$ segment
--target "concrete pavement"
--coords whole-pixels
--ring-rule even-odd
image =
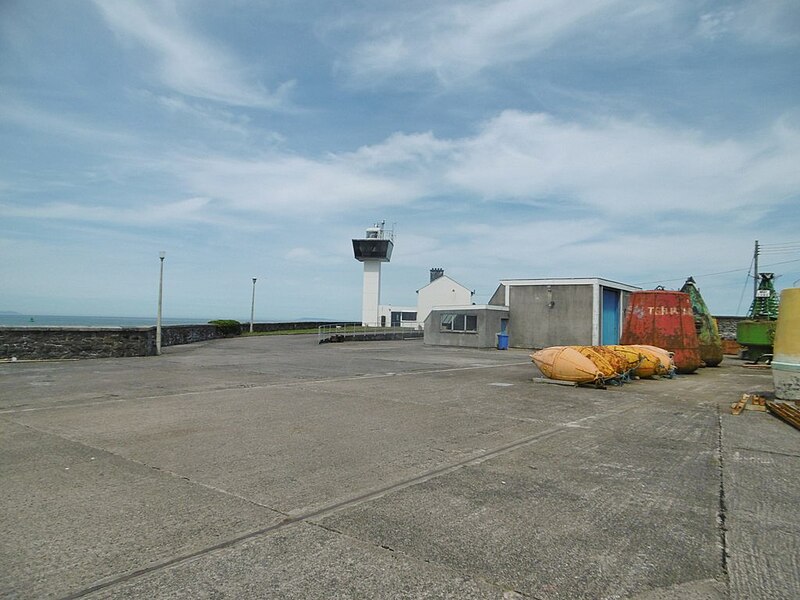
[[[796,598],[800,589],[800,527],[795,517],[800,488],[800,433],[765,413],[730,415],[727,406],[746,392],[770,390],[770,372],[751,372],[727,357],[722,366],[672,380],[640,381],[607,390],[577,389],[530,382],[536,372],[526,353],[427,347],[418,341],[317,345],[315,335],[236,338],[168,348],[161,357],[0,364],[0,595],[21,598],[248,597],[281,598]]]

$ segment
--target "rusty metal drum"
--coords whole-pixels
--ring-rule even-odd
[[[702,365],[699,349],[699,342],[696,331],[691,301],[688,294],[675,291],[657,290],[631,292],[626,312],[621,340],[621,344],[642,344],[656,346],[674,353],[673,359],[677,373],[692,373]]]
[[[771,363],[776,397],[785,400],[800,400],[800,288],[788,288],[781,291],[779,312],[774,341],[773,359]]]

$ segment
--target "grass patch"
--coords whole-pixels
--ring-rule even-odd
[[[242,336],[260,336],[283,335],[313,334],[318,334],[318,328],[310,328],[308,329],[297,329],[281,330],[260,332],[256,331],[251,333],[248,331],[243,331]]]

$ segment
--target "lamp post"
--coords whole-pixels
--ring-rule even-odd
[[[255,293],[255,289],[257,278],[252,278],[253,286],[252,291],[251,310],[250,323],[249,332],[253,334],[254,328],[254,309]]]
[[[156,354],[161,355],[162,322],[162,307],[163,285],[163,275],[165,251],[159,252],[160,266],[159,288],[158,297],[157,322],[156,325]]]

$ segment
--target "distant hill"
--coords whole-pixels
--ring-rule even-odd
[[[12,316],[21,315],[21,313],[14,311],[4,311],[0,310],[0,316]]]

